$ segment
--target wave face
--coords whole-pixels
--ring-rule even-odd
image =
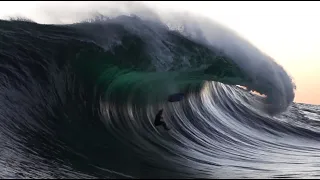
[[[312,177],[320,175],[317,169],[319,144],[314,137],[319,137],[319,131],[315,123],[310,120],[300,112],[298,105],[292,104],[295,86],[285,70],[269,57],[231,31],[217,24],[202,20],[171,22],[143,17],[122,15],[112,18],[100,16],[90,21],[64,25],[47,25],[18,20],[0,21],[0,76],[1,118],[0,139],[2,178],[22,177],[27,178],[156,178],[190,178],[201,177],[205,178],[252,177]],[[158,110],[164,108],[164,119],[172,129],[168,131],[153,126],[154,117]],[[168,96],[181,91],[187,95],[182,102],[170,103],[166,101]],[[241,85],[265,95],[265,97],[256,96],[236,86]]]

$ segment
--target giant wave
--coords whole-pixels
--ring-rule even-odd
[[[91,178],[95,177],[112,178],[118,177],[135,178],[162,178],[201,177],[205,178],[246,177],[270,177],[292,173],[300,162],[312,169],[302,158],[312,156],[311,161],[319,159],[313,154],[318,147],[312,146],[312,137],[318,136],[317,129],[306,128],[299,124],[291,124],[278,117],[291,105],[294,98],[294,84],[286,71],[271,58],[231,31],[204,18],[179,21],[178,13],[174,22],[154,17],[136,15],[121,15],[113,17],[99,16],[89,20],[65,25],[43,24],[22,20],[0,21],[1,97],[1,118],[0,145],[2,150],[1,165],[4,170],[0,177]],[[154,114],[163,107],[165,111],[164,119],[174,128],[167,132],[153,126]],[[180,92],[187,93],[187,98],[181,102],[172,103],[166,102],[167,96]],[[261,98],[235,86],[240,85],[265,95]],[[282,164],[285,164],[292,168],[278,168]],[[298,117],[296,112],[290,119]]]

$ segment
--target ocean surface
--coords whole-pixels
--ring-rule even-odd
[[[100,15],[89,20],[68,24],[41,24],[26,20],[0,20],[0,160],[0,178],[258,178],[320,178],[320,106],[294,103],[295,85],[290,76],[276,61],[230,30],[206,19],[195,19],[168,21],[154,17],[127,15],[108,17]],[[164,110],[163,119],[171,129],[168,131],[153,125],[155,116],[160,109]],[[168,102],[166,98],[175,93],[185,93],[184,99],[178,102]]]

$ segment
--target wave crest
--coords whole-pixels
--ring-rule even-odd
[[[175,13],[174,23],[168,19],[143,19],[143,16],[121,16],[113,18],[104,18],[104,16],[100,16],[89,23],[81,23],[73,26],[84,31],[95,39],[97,44],[99,44],[107,51],[114,51],[117,47],[126,46],[129,48],[141,48],[133,50],[146,59],[137,58],[137,54],[131,54],[131,58],[127,58],[121,65],[117,64],[119,68],[127,67],[139,72],[171,72],[176,71],[180,77],[182,73],[189,73],[183,79],[186,81],[193,79],[213,81],[221,82],[226,84],[247,86],[247,88],[258,92],[267,96],[264,107],[266,111],[271,114],[276,114],[284,111],[292,102],[294,98],[294,91],[295,85],[285,70],[270,57],[266,55],[230,30],[207,19],[184,14],[183,18]],[[136,47],[129,43],[139,43]],[[156,80],[162,82],[166,80]],[[126,38],[128,43],[125,45]],[[127,38],[124,34],[128,34]]]

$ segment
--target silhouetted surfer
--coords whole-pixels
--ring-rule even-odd
[[[162,125],[166,130],[170,130],[167,126],[165,122],[164,122],[160,120],[164,117],[162,117],[163,109],[161,109],[157,114],[155,118],[155,120],[154,125],[156,126],[160,126]],[[168,102],[176,102],[181,101],[184,97],[184,93],[177,93],[170,95],[168,98]]]
[[[162,125],[163,126],[165,130],[170,130],[167,126],[165,122],[164,122],[160,120],[164,117],[162,117],[163,109],[161,109],[156,115],[154,124],[155,126],[159,126]]]

